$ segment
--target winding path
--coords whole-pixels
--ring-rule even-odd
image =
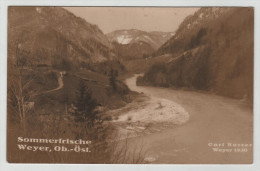
[[[36,96],[48,93],[59,90],[62,88],[63,88],[64,85],[62,76],[59,74],[58,77],[58,87],[53,89],[41,92],[34,95],[32,96]]]
[[[59,75],[58,78],[58,87],[54,89],[43,92],[43,93],[47,93],[59,90],[59,89],[63,88],[64,85],[62,77]]]

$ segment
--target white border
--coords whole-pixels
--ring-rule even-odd
[[[12,171],[17,170],[21,171],[30,170],[56,170],[68,171],[73,169],[78,171],[85,170],[93,171],[94,170],[122,170],[126,171],[131,170],[150,170],[154,171],[161,170],[196,170],[200,171],[207,170],[205,171],[211,170],[215,171],[220,170],[231,170],[240,171],[244,170],[249,171],[260,171],[260,120],[259,114],[260,112],[260,106],[256,105],[260,102],[260,70],[258,69],[260,66],[260,33],[259,35],[260,27],[260,0],[170,0],[95,0],[22,0],[0,0],[0,68],[0,145],[0,171]],[[254,53],[255,51],[254,70],[254,163],[249,165],[232,165],[228,164],[222,165],[211,164],[209,165],[205,164],[201,165],[187,164],[170,164],[166,165],[164,164],[132,165],[125,165],[121,164],[114,165],[78,164],[9,164],[6,160],[6,107],[7,87],[6,89],[7,81],[7,7],[10,5],[49,6],[183,6],[192,7],[209,6],[250,6],[255,8],[255,32],[254,36],[255,44]]]

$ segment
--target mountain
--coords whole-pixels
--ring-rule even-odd
[[[208,27],[212,22],[214,23],[219,17],[220,19],[222,15],[224,15],[233,10],[233,8],[202,8],[195,12],[194,15],[187,16],[184,20],[180,25],[177,30],[175,35],[164,44],[160,47],[156,53],[157,55],[161,55],[167,53],[178,53],[178,52],[186,50],[192,47],[196,40],[195,39],[195,35],[201,28]],[[193,40],[191,41],[190,37],[193,37]],[[199,34],[203,34],[202,32]]]
[[[52,66],[68,64],[85,65],[91,62],[98,62],[116,58],[113,52],[111,43],[109,42],[107,38],[98,27],[87,22],[83,19],[75,16],[75,15],[64,9],[59,7],[8,7],[8,53],[9,57],[15,59],[19,65],[52,65]]]
[[[107,34],[108,39],[113,43],[114,47],[114,48],[118,54],[118,56],[123,58],[126,59],[139,58],[146,57],[153,53],[155,51],[172,36],[174,35],[174,33],[162,32],[156,32],[158,31],[151,32],[147,32],[139,30],[133,29],[129,30],[118,30]]]
[[[179,27],[174,36],[158,49],[155,54],[158,56],[167,54],[172,57],[163,63],[154,65],[146,72],[144,76],[138,79],[138,84],[145,84],[159,86],[166,86],[185,87],[191,89],[209,91],[222,95],[237,98],[248,99],[251,103],[253,100],[253,83],[254,39],[254,12],[253,8],[202,8],[193,15],[186,18]]]

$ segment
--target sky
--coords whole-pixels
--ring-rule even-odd
[[[98,25],[99,27],[105,34],[116,30],[127,29],[136,29],[146,31],[155,31],[172,32],[176,31],[179,25],[184,19],[187,16],[192,14],[200,8],[184,8],[176,7],[172,8],[166,7],[64,7],[68,10],[73,13],[77,16],[85,19],[89,23]]]

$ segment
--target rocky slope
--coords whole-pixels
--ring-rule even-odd
[[[174,35],[174,33],[162,32],[147,32],[139,30],[133,29],[129,30],[118,30],[107,34],[108,39],[112,42],[117,53],[119,57],[123,57],[121,58],[126,59],[140,58],[147,57],[151,54],[156,50],[172,36]]]
[[[59,7],[9,7],[8,12],[8,51],[9,57],[14,58],[21,65],[63,65],[72,63],[76,65],[83,65],[92,62],[106,61],[108,59],[114,59],[115,55],[111,49],[111,44],[106,37],[98,27],[87,22],[83,19],[78,17],[64,9]]]
[[[239,98],[249,99],[252,103],[253,91],[253,75],[254,43],[254,13],[253,8],[202,8],[192,16],[187,17],[180,26],[174,36],[161,47],[157,50],[156,55],[170,54],[173,58],[163,63],[155,65],[149,69],[143,77],[138,79],[138,84],[146,84],[158,86],[166,86],[185,87],[193,89],[211,91],[222,95]]]

